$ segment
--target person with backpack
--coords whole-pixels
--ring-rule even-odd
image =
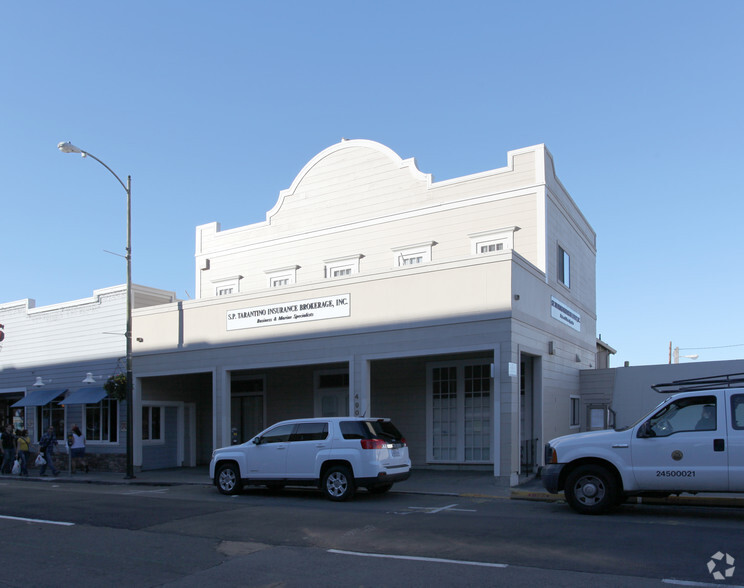
[[[40,476],[45,476],[47,466],[50,466],[53,476],[58,476],[60,472],[55,467],[53,462],[54,448],[57,444],[57,440],[53,426],[49,426],[47,430],[42,437],[39,443],[40,452],[43,456],[46,463],[42,464],[40,468]]]
[[[20,463],[21,469],[20,476],[29,476],[27,467],[28,463],[28,457],[30,449],[30,439],[28,435],[28,431],[25,429],[16,433],[17,441],[16,446],[17,458]]]
[[[15,451],[16,441],[12,425],[8,424],[0,436],[3,453],[3,457],[1,469],[2,474],[10,474],[15,460]]]

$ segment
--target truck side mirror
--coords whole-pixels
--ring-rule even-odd
[[[649,421],[647,421],[640,426],[638,430],[637,437],[640,438],[648,438],[656,436],[655,431],[653,430]]]

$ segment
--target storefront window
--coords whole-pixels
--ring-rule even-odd
[[[107,397],[97,404],[89,404],[85,405],[85,435],[87,441],[98,442],[107,442],[116,443],[118,439],[118,401]]]
[[[65,439],[65,430],[64,426],[65,418],[65,408],[55,401],[53,401],[43,406],[37,407],[36,422],[38,425],[35,432],[37,443],[49,426],[53,426],[56,437],[59,441]]]

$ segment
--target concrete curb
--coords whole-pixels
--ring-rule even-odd
[[[674,495],[667,497],[629,497],[624,504],[664,505],[730,507],[744,508],[744,497],[737,495],[728,496],[724,495]],[[519,500],[527,500],[545,502],[566,502],[563,493],[555,494],[533,490],[512,490],[510,499]]]

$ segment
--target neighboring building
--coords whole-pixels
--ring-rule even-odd
[[[126,287],[122,285],[93,291],[93,296],[85,299],[39,307],[30,299],[0,304],[0,419],[3,425],[10,423],[17,429],[28,429],[34,444],[49,425],[54,426],[61,449],[72,424],[78,424],[85,435],[92,464],[98,468],[123,469],[126,446],[126,403],[109,399],[102,386],[110,376],[125,372]],[[175,301],[175,294],[133,284],[133,309]]]
[[[620,428],[633,425],[665,399],[666,395],[655,392],[650,386],[679,380],[737,374],[744,374],[744,359],[703,362],[688,362],[680,364],[664,364],[581,371],[582,419],[582,430],[601,427],[592,427],[591,419],[592,409],[600,405],[610,406],[609,419],[606,426]],[[595,425],[600,418],[595,414]]]
[[[139,309],[135,314],[135,400],[134,429],[143,431],[143,440],[135,439],[135,465],[147,469],[207,463],[213,448],[245,440],[275,421],[294,417],[350,415],[390,416],[407,438],[414,467],[477,468],[491,469],[501,482],[512,484],[538,466],[544,441],[580,427],[579,371],[596,367],[595,233],[556,176],[550,152],[542,145],[508,152],[506,167],[439,182],[379,143],[352,139],[329,147],[308,162],[262,222],[224,231],[214,222],[196,228],[196,300]]]

